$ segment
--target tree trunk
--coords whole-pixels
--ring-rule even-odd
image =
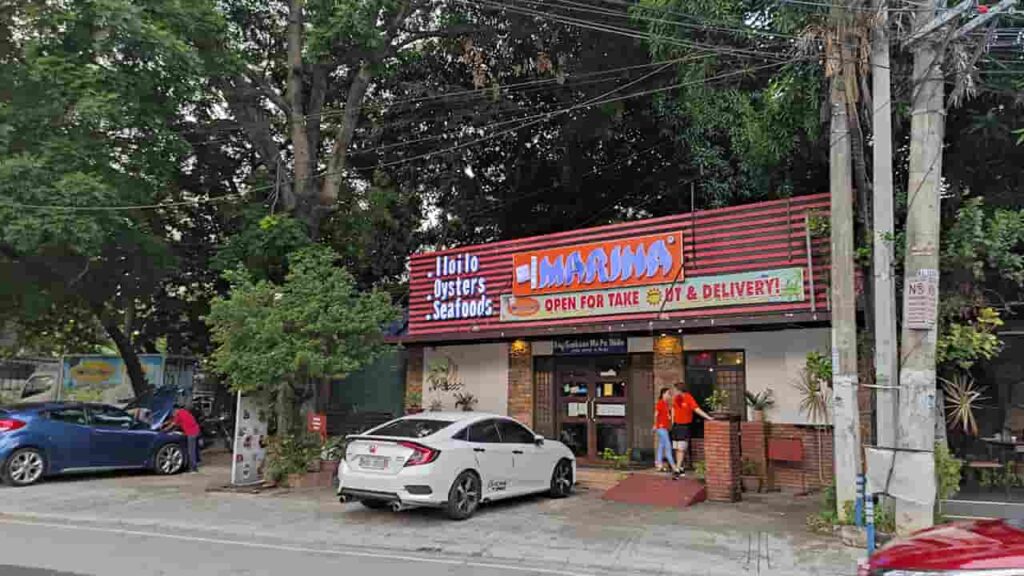
[[[137,353],[134,349],[129,337],[123,332],[117,321],[104,314],[101,308],[94,306],[93,310],[94,314],[100,322],[107,334],[114,343],[124,363],[135,396],[140,397],[144,395],[151,389],[147,380]]]
[[[293,433],[294,423],[292,392],[291,386],[289,382],[281,382],[278,386],[276,403],[277,415],[277,429],[279,437],[286,436]]]
[[[302,59],[304,18],[303,14],[304,0],[290,0],[287,33],[287,50],[288,68],[286,94],[289,110],[289,126],[294,156],[294,177],[293,192],[300,200],[306,197],[311,187],[312,161],[307,130],[307,120],[304,114],[304,68]],[[314,119],[316,123],[320,119]]]
[[[319,205],[323,208],[329,208],[336,203],[345,178],[348,160],[348,150],[351,144],[361,113],[361,106],[373,78],[372,67],[374,63],[366,62],[360,68],[353,79],[349,91],[345,106],[341,124],[336,133],[333,150],[320,194]]]

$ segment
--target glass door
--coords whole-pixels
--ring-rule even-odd
[[[595,370],[596,381],[593,392],[591,418],[595,443],[595,456],[601,458],[606,450],[618,455],[628,454],[628,430],[627,409],[629,393],[628,386],[628,364],[625,358],[609,357],[595,359]]]
[[[563,361],[556,370],[556,387],[559,439],[569,447],[577,457],[599,461],[606,450],[610,450],[617,455],[626,454],[628,450],[628,364],[625,358],[603,357],[594,359],[578,359]]]
[[[558,366],[556,373],[556,403],[559,440],[569,447],[577,457],[587,457],[591,455],[590,422],[591,395],[594,387],[593,374],[589,366],[582,363],[574,363],[569,365]]]

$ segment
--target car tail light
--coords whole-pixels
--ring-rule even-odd
[[[24,427],[26,423],[22,421],[14,419],[0,419],[0,433],[13,431]]]
[[[417,443],[407,442],[399,442],[400,445],[413,451],[413,454],[406,460],[405,467],[429,464],[436,460],[440,453],[440,451],[426,447]]]

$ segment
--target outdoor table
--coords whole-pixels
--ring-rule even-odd
[[[1005,470],[1006,466],[1011,460],[1015,460],[1024,454],[1024,442],[1010,438],[995,436],[980,438],[989,446],[990,456],[993,449],[999,449],[998,460]],[[1006,492],[1008,501],[1010,497],[1010,485],[1008,481],[1006,484]]]

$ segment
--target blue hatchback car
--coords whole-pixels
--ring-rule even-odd
[[[144,408],[151,418],[141,419],[122,409],[108,405],[74,402],[43,402],[0,407],[0,480],[15,486],[26,486],[37,482],[45,476],[72,473],[127,469],[151,469],[160,474],[174,474],[183,470],[187,463],[187,439],[179,433],[160,431],[160,427],[173,410],[178,391],[171,389],[161,389],[131,404],[129,408]]]

